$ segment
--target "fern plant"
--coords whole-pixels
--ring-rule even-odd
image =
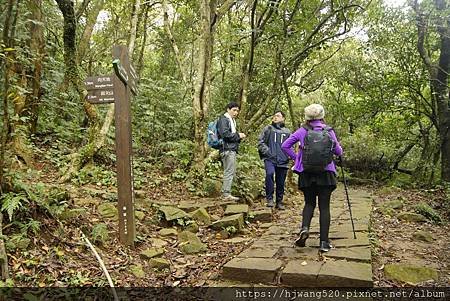
[[[4,212],[6,211],[9,217],[10,221],[12,221],[12,217],[14,213],[22,208],[25,203],[29,203],[29,201],[26,195],[22,193],[17,194],[12,192],[9,192],[1,196],[0,200],[2,203],[1,211]]]

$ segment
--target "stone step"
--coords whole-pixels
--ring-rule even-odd
[[[281,269],[283,262],[277,259],[261,258],[240,258],[238,257],[233,259],[227,263],[223,266],[222,275],[224,278],[233,280],[242,281],[250,283],[262,283],[267,284],[274,283],[279,270]]]
[[[301,210],[288,212],[278,213],[277,217],[262,236],[236,257],[223,266],[222,280],[242,281],[244,283],[294,287],[373,287],[370,242],[368,236],[368,227],[371,209],[372,197],[363,191],[351,191],[352,210],[356,235],[355,240],[346,202],[342,202],[331,207],[331,216],[335,218],[331,223],[329,236],[334,247],[327,253],[319,253],[319,213],[315,214],[310,228],[310,237],[307,241],[307,246],[302,248],[295,246],[295,240],[299,233],[299,226],[301,219]],[[337,190],[342,198],[342,186]]]

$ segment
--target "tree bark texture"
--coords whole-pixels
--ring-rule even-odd
[[[86,24],[81,38],[79,43],[78,50],[78,58],[80,63],[82,62],[86,54],[89,49],[89,45],[93,30],[97,20],[98,16],[104,5],[104,0],[96,0],[92,5],[91,9],[88,13],[86,17]]]
[[[89,161],[100,148],[98,140],[100,136],[99,134],[101,129],[97,110],[95,106],[86,101],[85,96],[86,98],[87,93],[83,85],[79,74],[77,60],[77,54],[76,35],[77,25],[74,8],[74,3],[69,0],[56,0],[57,3],[64,17],[64,34],[63,32],[64,46],[65,76],[78,94],[88,120],[88,141],[86,145],[82,147],[79,151],[71,156],[72,161],[67,172],[62,178],[63,182],[69,180],[85,163]]]
[[[430,89],[433,91],[432,96],[437,108],[438,127],[440,142],[441,164],[441,179],[450,183],[450,104],[448,83],[450,68],[450,17],[445,12],[449,10],[449,5],[448,1],[442,0],[435,0],[433,3],[436,14],[434,18],[436,22],[437,32],[439,36],[439,58],[437,62],[433,62],[429,55],[425,46],[426,35],[429,28],[423,9],[417,0],[412,4],[416,14],[416,21],[418,32],[418,37],[417,48],[424,64],[427,68],[430,78]]]
[[[210,68],[212,59],[213,41],[213,33],[211,23],[211,12],[215,10],[215,6],[211,8],[210,4],[215,5],[215,1],[202,0],[200,6],[200,36],[198,42],[198,51],[196,79],[194,86],[193,105],[194,127],[194,139],[195,143],[194,152],[194,167],[198,170],[203,170],[202,166],[204,162],[206,152],[204,136],[206,125],[206,118],[208,110],[210,86]]]
[[[12,65],[13,57],[11,51],[5,53],[4,68],[4,79],[2,95],[3,105],[3,126],[1,135],[0,156],[0,192],[3,193],[3,171],[5,167],[5,159],[6,145],[9,138],[10,131],[9,124],[10,124],[8,108],[9,104],[9,98],[8,100],[10,81],[10,75],[12,72]],[[13,17],[13,9],[15,5],[16,0],[9,0],[8,3],[3,31],[3,42],[6,47],[12,48],[13,44],[13,40],[10,35],[12,24],[14,24]]]

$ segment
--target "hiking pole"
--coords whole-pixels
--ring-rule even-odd
[[[356,235],[353,218],[352,216],[351,205],[349,198],[347,184],[344,172],[342,156],[339,156],[341,168],[345,191],[348,205],[350,216],[352,227],[353,232],[354,236],[354,239],[356,239]]]

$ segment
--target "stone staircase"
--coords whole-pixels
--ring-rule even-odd
[[[372,201],[370,194],[362,190],[350,190],[349,192],[357,239],[354,239],[345,193],[341,186],[332,194],[330,237],[334,248],[327,253],[322,254],[318,251],[319,239],[319,224],[318,220],[319,213],[317,207],[311,226],[311,234],[304,248],[296,247],[294,243],[299,231],[300,215],[302,208],[298,206],[278,213],[278,218],[253,245],[225,264],[222,271],[222,280],[230,280],[251,285],[259,284],[292,287],[369,287],[373,286],[372,279],[371,252],[368,236],[368,230]]]

